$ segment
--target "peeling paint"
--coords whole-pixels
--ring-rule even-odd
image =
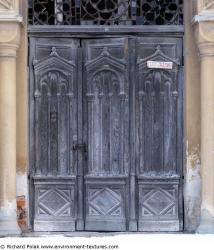
[[[11,201],[13,202],[4,202],[4,206],[0,207],[0,236],[17,235],[19,235],[21,232],[17,222],[16,207],[16,200]]]
[[[214,232],[214,214],[206,209],[202,209],[200,225],[198,229],[197,228],[197,233],[204,234],[213,234]]]
[[[27,194],[28,187],[27,180],[27,175],[25,172],[24,174],[20,172],[19,171],[16,175],[17,184],[16,185],[16,196],[25,196],[26,198]]]
[[[201,200],[201,180],[200,169],[201,165],[200,162],[199,149],[199,145],[198,145],[190,151],[188,151],[188,144],[187,142],[187,146],[186,159],[187,159],[186,166],[186,171],[184,188],[184,192],[185,214],[185,227],[187,231],[195,231],[197,228],[200,222]]]
[[[189,144],[187,140],[186,147],[186,152],[187,166],[191,167],[192,168],[193,168],[198,165],[200,165],[200,148],[199,144],[193,148],[190,149],[189,146]]]
[[[16,218],[16,200],[12,200],[14,201],[8,202],[10,201],[4,202],[4,206],[1,206],[0,209],[0,221],[5,220],[3,219],[7,219],[7,217],[12,218],[10,219],[15,218]]]
[[[18,196],[17,199],[17,218],[18,224],[22,231],[26,231],[27,229],[27,218],[26,205],[26,201],[25,196]]]
[[[26,231],[27,229],[27,208],[28,192],[28,188],[27,173],[24,174],[20,172],[18,172],[16,176],[17,184],[16,190],[17,202],[17,220],[20,227],[22,231]]]

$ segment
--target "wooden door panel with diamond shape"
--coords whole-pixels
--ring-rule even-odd
[[[183,121],[182,112],[183,94],[183,90],[181,78],[182,72],[182,40],[178,38],[168,38],[146,37],[137,39],[137,74],[136,97],[136,150],[138,186],[139,191],[138,196],[139,211],[138,216],[138,231],[178,231],[182,230],[183,221],[182,208],[182,191],[183,137],[182,125]],[[169,68],[165,68],[160,64],[165,61],[171,65]],[[151,66],[156,65],[157,67]]]
[[[115,38],[113,39],[100,39],[83,41],[84,57],[84,75],[83,79],[84,85],[84,91],[83,98],[84,104],[85,128],[84,136],[88,146],[88,159],[87,166],[85,170],[85,182],[86,192],[85,205],[86,207],[85,230],[122,231],[126,230],[126,200],[129,196],[124,196],[128,187],[129,158],[128,154],[129,136],[128,138],[129,128],[129,104],[128,100],[129,96],[128,43],[128,39],[124,38]]]
[[[30,139],[31,175],[31,182],[32,186],[31,191],[35,193],[34,200],[32,199],[31,204],[34,208],[34,215],[33,222],[35,231],[74,231],[76,222],[77,201],[75,199],[76,195],[77,175],[77,154],[73,149],[73,145],[78,141],[77,124],[77,60],[77,48],[79,45],[79,41],[74,39],[58,38],[53,39],[47,38],[31,38],[30,43],[30,67],[31,71],[30,98],[30,130],[31,134]]]

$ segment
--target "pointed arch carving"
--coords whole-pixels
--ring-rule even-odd
[[[124,60],[120,60],[112,56],[111,55],[108,51],[106,47],[105,46],[101,54],[96,58],[86,63],[87,77],[87,82],[90,83],[94,82],[94,80],[98,79],[100,75],[105,74],[111,74],[111,79],[112,77],[113,82],[117,81],[119,85],[120,89],[120,93],[125,93],[127,86],[127,78],[125,72],[126,67],[126,63]],[[91,84],[87,84],[88,90],[88,92],[90,92],[93,85]]]
[[[169,57],[165,54],[164,53],[161,49],[160,45],[159,44],[156,48],[155,52],[151,55],[143,59],[138,58],[138,63],[137,61],[138,66],[140,69],[147,68],[147,61],[153,60],[154,61],[172,62],[173,64],[173,69],[175,69],[179,67],[180,65],[179,59],[173,59]]]
[[[37,157],[35,170],[38,175],[42,174],[45,175],[57,175],[63,173],[70,173],[70,169],[68,167],[69,162],[68,149],[70,147],[68,138],[70,133],[69,128],[70,118],[73,114],[74,92],[74,86],[75,66],[73,62],[66,60],[58,55],[55,47],[52,47],[52,50],[49,56],[38,61],[34,60],[33,64],[34,68],[35,84],[34,88],[35,106],[35,115],[36,125],[35,129],[36,137],[36,157]]]
[[[124,117],[128,109],[128,85],[126,69],[126,62],[111,56],[106,47],[104,47],[103,52],[96,58],[86,63],[85,65],[87,73],[87,88],[88,110],[88,118],[89,128],[88,132],[89,146],[89,172],[94,174],[102,172],[106,174],[115,174],[124,173],[125,169],[124,162],[124,147],[122,138],[126,129],[124,126]]]
[[[47,94],[51,95],[52,92],[56,94],[61,94],[64,90],[64,95],[66,91],[67,94],[72,94],[73,86],[73,74],[75,66],[73,62],[71,61],[66,60],[58,55],[58,54],[55,47],[52,47],[52,50],[49,56],[43,59],[38,61],[34,59],[33,65],[34,63],[34,72],[36,80],[36,90],[35,94],[37,95],[41,95],[41,91],[45,89],[47,90]]]
[[[180,64],[178,60],[170,58],[162,52],[160,46],[157,46],[156,50],[152,55],[142,59],[138,59],[138,81],[137,92],[139,116],[137,123],[138,123],[139,147],[139,160],[138,164],[140,173],[150,172],[154,171],[159,172],[165,172],[172,171],[176,172],[176,143],[174,143],[173,138],[176,138],[177,109],[178,87],[178,72]],[[147,67],[147,60],[155,61],[168,62],[174,63],[172,69],[152,69]],[[143,156],[147,154],[147,158]]]

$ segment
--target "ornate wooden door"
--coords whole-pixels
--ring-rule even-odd
[[[84,76],[83,80],[84,86],[83,96],[84,106],[83,110],[84,116],[84,140],[87,144],[88,152],[88,157],[84,173],[85,187],[85,229],[99,231],[125,231],[128,218],[129,184],[129,170],[130,166],[129,145],[129,58],[128,39],[124,38],[85,40],[83,43],[84,59]]]
[[[182,190],[183,141],[183,116],[182,112],[183,98],[182,73],[182,40],[174,38],[145,37],[143,38],[137,38],[137,56],[138,54],[136,69],[137,75],[135,111],[136,115],[136,165],[138,193],[138,231],[177,231],[182,230],[183,213]],[[166,68],[162,67],[160,62],[168,62],[170,67]],[[148,62],[153,62],[153,66],[149,68]]]
[[[79,44],[79,40],[62,38],[57,39],[39,38],[31,38],[30,43],[30,55],[29,62],[31,71],[30,76],[30,160],[31,167],[30,168],[31,193],[32,197],[30,206],[33,211],[31,220],[34,225],[34,231],[72,231],[76,229],[77,209],[77,199],[78,175],[77,152],[73,150],[73,146],[78,143],[78,136],[77,103],[78,99],[77,64],[77,49]]]
[[[125,36],[120,38],[104,38],[84,39],[31,37],[29,62],[30,72],[30,194],[31,222],[35,231],[73,231],[77,230],[100,231],[182,231],[183,212],[182,203],[182,166],[183,156],[182,107],[183,103],[182,70],[182,38],[140,37],[131,37]],[[163,62],[171,67],[162,68]]]

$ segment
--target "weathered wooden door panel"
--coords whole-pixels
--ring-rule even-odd
[[[102,231],[177,231],[182,230],[183,217],[182,196],[183,131],[183,121],[182,50],[182,40],[178,38],[144,37],[101,38],[91,39],[55,38],[43,38],[31,37],[30,42],[30,55],[29,59],[30,77],[29,101],[30,105],[30,185],[31,205],[33,211],[31,219],[35,231],[70,231],[79,230]],[[162,62],[170,62],[173,67],[169,69],[151,68],[147,66],[147,61],[153,61],[153,65]]]
[[[182,40],[174,38],[138,38],[137,43],[137,72],[136,101],[136,157],[138,188],[139,220],[138,227],[139,231],[177,231],[182,230],[182,164],[183,154],[182,150],[183,146],[182,117],[182,104],[183,100],[181,76],[182,70]],[[160,62],[172,62],[172,69],[156,68],[148,68],[147,61]]]
[[[57,39],[31,38],[30,43],[30,58],[29,62],[31,71],[30,98],[30,128],[31,172],[33,191],[35,192],[34,203],[34,231],[71,231],[75,230],[75,223],[77,206],[76,197],[77,154],[73,150],[73,145],[77,140],[77,81],[76,77],[77,67],[77,60],[76,51],[80,41],[69,39]]]
[[[84,40],[83,44],[84,58],[84,76],[83,80],[84,84],[83,96],[84,108],[84,125],[85,123],[84,139],[87,143],[88,149],[88,160],[85,167],[85,190],[86,194],[85,201],[85,229],[99,231],[126,231],[127,207],[126,203],[129,196],[127,192],[128,188],[129,158],[129,104],[128,100],[129,94],[128,43],[128,39],[122,38],[104,39]]]

